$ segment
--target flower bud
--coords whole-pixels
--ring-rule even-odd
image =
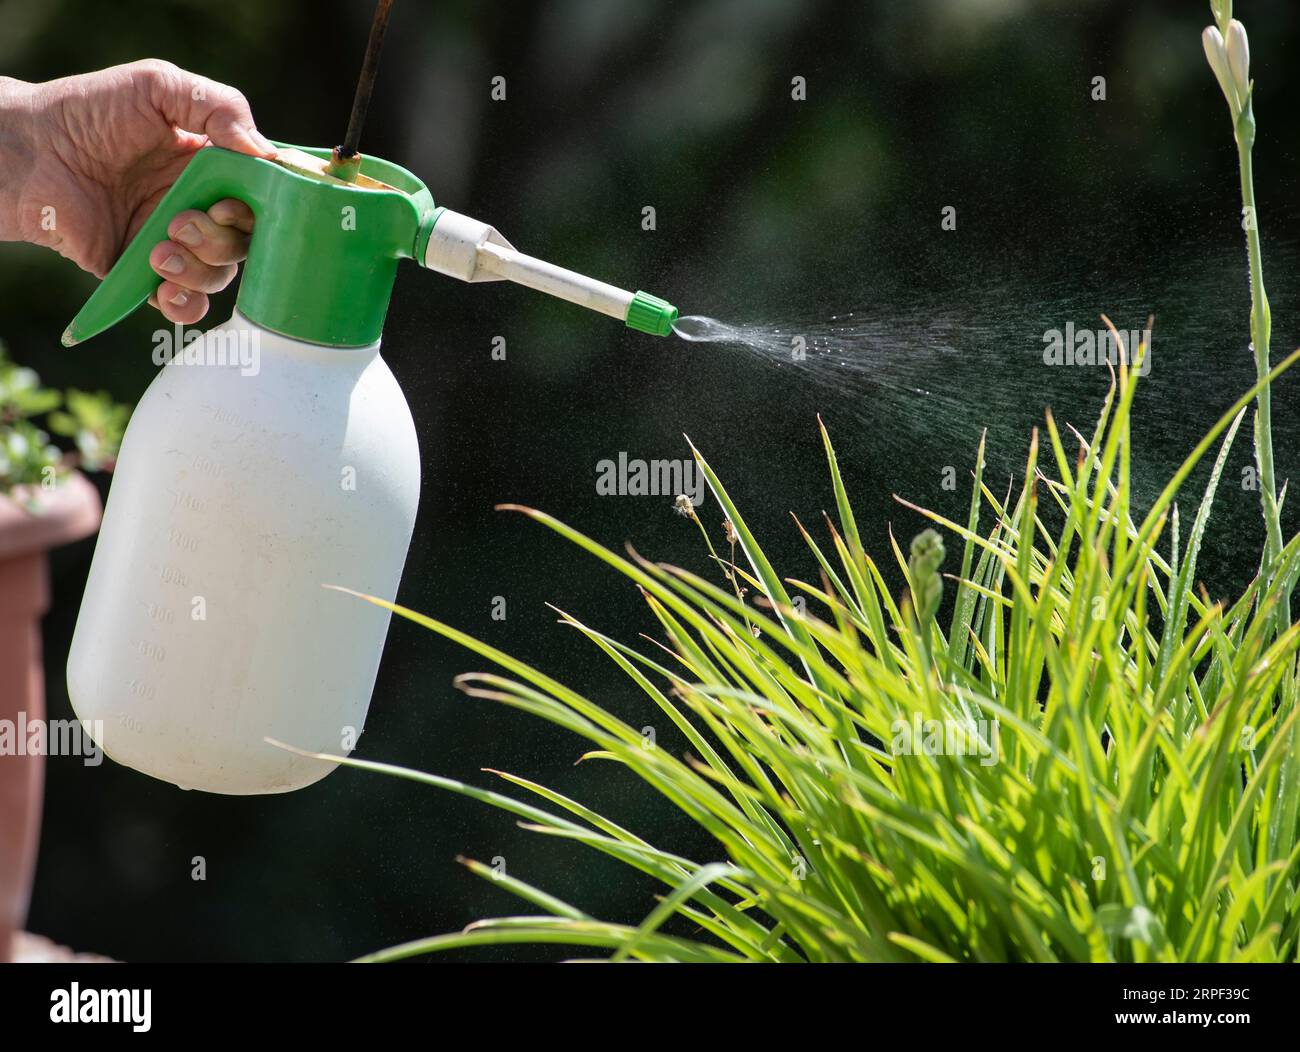
[[[1242,23],[1234,19],[1229,24],[1224,44],[1229,69],[1237,91],[1240,103],[1244,106],[1249,87],[1249,46],[1246,32]]]
[[[1234,115],[1239,109],[1233,88],[1233,81],[1223,38],[1216,26],[1209,26],[1203,31],[1202,40],[1207,60]]]
[[[938,571],[945,554],[943,539],[934,529],[925,529],[911,541],[908,570],[911,583],[913,604],[918,618],[923,625],[937,612],[942,597],[943,583]]]

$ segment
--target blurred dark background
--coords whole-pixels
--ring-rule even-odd
[[[787,514],[814,524],[832,501],[814,418],[827,417],[870,551],[888,566],[887,526],[906,542],[920,521],[890,498],[895,492],[960,518],[980,427],[990,428],[992,478],[1005,487],[1045,406],[1087,431],[1106,388],[1105,370],[1043,367],[1044,329],[1096,325],[1102,310],[1127,329],[1156,314],[1154,370],[1139,398],[1140,481],[1150,492],[1252,379],[1236,163],[1226,107],[1200,50],[1209,5],[1199,0],[927,0],[842,3],[807,0],[552,0],[546,3],[397,1],[362,147],[417,172],[440,203],[493,223],[521,249],[619,284],[661,293],[690,313],[811,332],[848,312],[872,322],[882,380],[821,386],[732,348],[653,339],[506,283],[471,288],[408,265],[398,279],[383,346],[415,415],[424,457],[424,502],[398,601],[470,631],[541,667],[680,749],[649,702],[544,606],[550,601],[619,639],[654,629],[633,588],[539,526],[492,508],[506,500],[547,509],[605,543],[707,570],[699,534],[660,497],[597,497],[595,464],[606,457],[683,458],[685,431],[708,456],[784,574],[816,575]],[[412,783],[344,769],[287,797],[231,798],[187,793],[119,767],[56,757],[49,765],[46,818],[30,928],[76,947],[134,960],[338,960],[526,906],[456,865],[455,855],[504,860],[510,872],[612,920],[639,921],[658,890],[581,847],[521,831],[509,815]],[[0,0],[0,71],[35,82],[153,55],[242,88],[269,137],[332,146],[343,133],[373,7],[369,2]],[[459,695],[450,680],[485,663],[406,622],[394,621],[359,754],[490,786],[484,766],[512,771],[579,798],[659,844],[708,861],[720,850],[612,764],[575,764],[584,743],[524,715]],[[1256,177],[1277,355],[1296,346],[1300,8],[1291,0],[1241,0],[1236,12],[1250,30],[1257,120]],[[106,389],[135,402],[152,377],[147,310],[87,346],[64,352],[57,337],[95,283],[50,251],[0,244],[0,338],[51,385]],[[1260,548],[1256,494],[1226,483],[1201,568],[1212,589],[1239,586]],[[93,544],[56,554],[54,606],[45,624],[51,716],[70,717],[62,671]],[[1300,444],[1291,381],[1277,392],[1279,477],[1292,474]],[[710,497],[700,514],[716,536],[721,514]],[[229,316],[234,290],[215,300],[212,321]],[[1230,471],[1251,462],[1246,427]],[[940,230],[941,208],[957,208],[957,230]],[[499,952],[497,958],[559,957],[545,950]],[[190,880],[194,855],[207,859],[207,881]],[[958,467],[956,493],[939,484],[946,465]],[[493,337],[506,338],[507,361],[491,360]],[[493,597],[506,597],[507,620],[491,620]],[[507,99],[491,101],[494,76],[506,77]],[[794,76],[806,78],[807,100],[791,99]],[[1106,78],[1106,101],[1091,98],[1095,76]],[[656,230],[642,230],[643,207],[656,209]]]

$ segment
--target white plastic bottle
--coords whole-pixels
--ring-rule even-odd
[[[63,335],[67,347],[94,337],[135,311],[159,284],[148,257],[176,213],[236,196],[253,210],[255,223],[234,317],[162,369],[136,410],[122,445],[70,654],[67,683],[74,708],[112,759],[183,787],[233,794],[279,793],[311,784],[337,765],[277,749],[268,738],[308,751],[337,755],[349,751],[362,730],[390,615],[381,608],[322,586],[338,585],[393,601],[413,529],[420,486],[420,461],[410,411],[378,348],[399,261],[406,258],[465,281],[512,280],[616,317],[635,330],[666,336],[677,317],[676,307],[645,292],[632,293],[516,252],[491,226],[436,206],[426,186],[406,169],[378,158],[364,158],[352,182],[330,173],[331,151],[279,145],[276,159],[255,158],[214,147],[199,150]]]
[[[268,737],[311,751],[346,754],[362,730],[389,621],[389,612],[323,585],[338,585],[393,600],[416,518],[421,463],[409,408],[376,343],[364,348],[328,347],[292,340],[261,329],[237,314],[162,369],[135,410],[123,443],[70,652],[67,683],[77,717],[103,728],[98,741],[113,760],[181,786],[228,794],[272,793],[300,788],[323,777],[335,766],[266,744]]]

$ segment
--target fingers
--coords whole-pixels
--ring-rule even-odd
[[[149,257],[151,268],[165,280],[149,301],[173,322],[192,324],[204,317],[209,307],[208,295],[224,289],[235,277],[238,263],[246,257],[254,219],[252,211],[241,201],[228,199],[219,202],[207,211],[187,210],[177,214],[168,225],[169,239],[154,246]]]
[[[232,227],[247,235],[252,233],[254,222],[254,215],[250,207],[238,199],[224,199],[216,203],[209,209],[207,214],[214,222],[223,226]]]
[[[240,202],[231,201],[220,204],[237,208],[214,206],[211,213],[195,210],[188,210],[180,213],[172,219],[167,230],[169,239],[184,246],[202,263],[215,267],[239,262],[246,258],[252,223],[252,212]]]
[[[216,145],[256,156],[273,157],[277,150],[256,128],[248,102],[237,89],[188,72],[170,63],[151,59],[137,64],[148,85],[150,102],[167,121],[183,130],[204,135]]]
[[[184,246],[171,240],[156,244],[150,254],[150,265],[159,276],[187,290],[208,293],[218,292],[232,281],[238,268],[234,265],[212,266],[203,262]]]
[[[197,323],[207,312],[209,304],[207,295],[183,288],[169,281],[164,281],[149,298],[148,303],[159,309],[163,316],[174,323],[187,324]]]

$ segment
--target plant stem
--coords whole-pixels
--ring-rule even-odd
[[[1271,316],[1263,281],[1261,244],[1254,192],[1252,158],[1255,128],[1251,103],[1248,99],[1235,128],[1238,149],[1242,200],[1245,223],[1251,286],[1251,336],[1258,380],[1266,377],[1270,369]],[[1258,393],[1255,433],[1256,456],[1266,534],[1264,565],[1265,581],[1271,580],[1283,543],[1277,496],[1272,442],[1270,385],[1265,384]],[[1280,629],[1290,624],[1290,583],[1284,587],[1279,608]]]

